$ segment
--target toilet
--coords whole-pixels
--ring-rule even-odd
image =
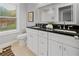
[[[25,46],[26,45],[25,42],[26,44],[27,34],[25,33],[18,35],[17,38],[19,41],[19,45],[21,46]]]

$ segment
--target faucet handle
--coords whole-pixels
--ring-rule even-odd
[[[58,26],[61,30],[61,25],[59,25]]]
[[[74,38],[78,40],[79,38],[78,36],[74,36]]]
[[[70,30],[70,27],[73,27],[71,26],[68,26],[68,30]]]

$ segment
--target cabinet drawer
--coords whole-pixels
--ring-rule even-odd
[[[39,37],[47,38],[47,32],[41,31],[39,31]]]
[[[64,39],[63,38],[61,38],[65,36],[60,34],[54,33],[49,33],[49,39],[53,38],[57,38],[62,39],[60,38]]]
[[[54,40],[59,42],[63,42],[63,41],[65,37],[63,35],[55,33],[51,33],[47,34],[49,35],[48,39]]]
[[[47,44],[47,39],[45,38],[39,38],[39,43],[46,44]]]
[[[32,35],[38,35],[38,30],[32,30],[31,34],[32,32]]]

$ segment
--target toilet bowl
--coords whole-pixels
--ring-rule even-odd
[[[19,41],[19,45],[21,46],[25,46],[26,44],[25,45],[27,37],[26,33],[23,34],[21,34],[17,36],[17,38]]]

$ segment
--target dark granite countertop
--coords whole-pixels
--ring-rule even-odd
[[[30,27],[26,27],[29,28],[39,30],[48,32],[61,34],[71,36],[79,36],[79,33],[75,33],[65,32],[53,30],[49,30],[44,28],[38,28]]]

